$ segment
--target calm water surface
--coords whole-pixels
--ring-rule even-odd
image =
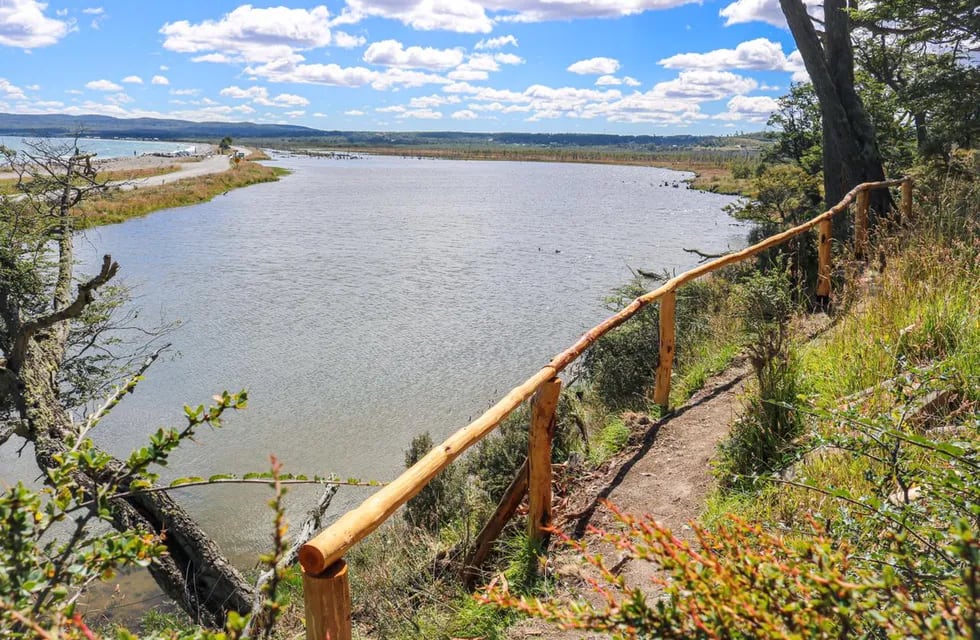
[[[170,153],[194,147],[194,143],[167,141],[148,141],[120,139],[78,138],[77,145],[83,153],[95,153],[101,159],[132,156],[150,153]],[[25,141],[31,142],[37,139],[27,136],[0,136],[0,144],[16,151],[21,151],[25,149]],[[56,148],[63,147],[69,147],[77,143],[74,138],[46,138],[45,140]]]
[[[88,232],[80,244],[83,262],[93,266],[104,251],[113,255],[147,322],[179,318],[185,324],[170,337],[178,357],[158,360],[138,390],[99,428],[98,441],[117,454],[127,453],[159,426],[181,424],[182,405],[202,403],[221,390],[249,389],[250,408],[229,417],[223,430],[205,431],[173,460],[168,477],[268,469],[268,454],[279,456],[288,471],[391,480],[402,467],[404,452],[413,436],[428,430],[437,441],[465,424],[605,316],[602,297],[631,277],[629,268],[682,270],[695,264],[682,246],[712,252],[742,245],[745,231],[720,210],[733,199],[671,186],[685,175],[653,168],[569,164],[435,161],[377,157],[353,161],[288,158],[275,162],[294,171],[280,182],[236,190],[205,204],[165,212]],[[266,544],[269,531],[266,489],[216,487],[184,491],[179,497],[233,556],[241,558]],[[367,490],[349,489],[335,503],[336,513],[365,498]]]

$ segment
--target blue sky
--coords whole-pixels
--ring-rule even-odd
[[[633,134],[720,133],[759,130],[792,80],[807,79],[775,0],[343,0],[243,4],[221,0],[111,0],[75,1],[0,0],[0,112],[86,114],[299,124],[322,129],[577,132]]]

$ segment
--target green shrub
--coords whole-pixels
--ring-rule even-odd
[[[747,338],[746,348],[755,376],[755,386],[751,390],[741,414],[734,424],[729,438],[722,443],[718,472],[723,486],[739,485],[745,477],[768,473],[780,467],[791,447],[792,441],[802,433],[804,425],[800,414],[793,408],[801,392],[801,370],[797,359],[790,348],[788,324],[796,305],[793,300],[789,278],[785,269],[776,269],[767,273],[752,275],[744,284],[737,298],[739,311]]]
[[[434,478],[414,497],[406,505],[404,516],[409,523],[433,533],[438,531],[441,527],[464,513],[466,508],[465,475],[458,465],[451,464]],[[405,468],[411,467],[434,447],[430,434],[426,432],[412,439],[410,447],[405,454]]]

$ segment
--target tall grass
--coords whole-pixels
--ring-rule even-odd
[[[207,201],[230,190],[258,183],[275,181],[285,174],[286,170],[243,161],[236,168],[220,173],[177,181],[158,186],[127,190],[111,191],[103,196],[85,200],[74,209],[79,218],[77,224],[80,229],[101,225],[118,223],[162,209],[191,205]]]

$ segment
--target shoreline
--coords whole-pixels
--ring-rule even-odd
[[[330,154],[351,155],[356,154],[468,161],[552,162],[557,163],[639,166],[689,172],[695,176],[686,180],[692,189],[726,195],[747,196],[750,179],[735,178],[728,161],[682,157],[684,152],[668,152],[656,154],[570,149],[514,149],[508,148],[490,149],[417,148],[409,147],[350,147],[299,148],[280,148],[276,151],[314,156]]]

